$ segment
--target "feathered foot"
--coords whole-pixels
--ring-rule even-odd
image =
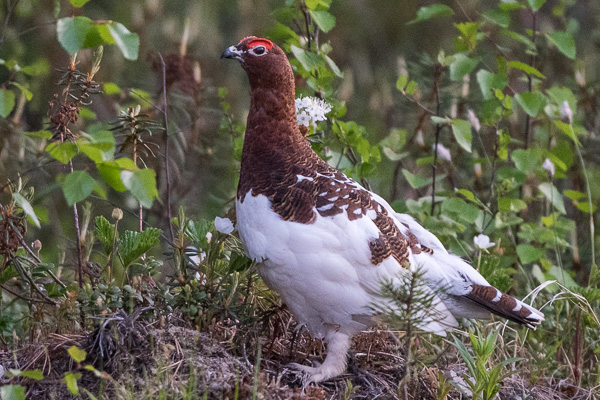
[[[318,383],[337,376],[343,373],[346,368],[346,358],[347,352],[350,346],[350,336],[337,332],[327,335],[326,341],[328,345],[327,350],[327,355],[323,363],[313,367],[308,366],[295,363],[288,364],[289,367],[298,371],[302,374],[303,388],[312,383]]]

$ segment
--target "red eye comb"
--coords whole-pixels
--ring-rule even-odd
[[[266,49],[270,49],[273,47],[273,43],[269,40],[260,38],[256,38],[251,40],[246,44],[248,48],[252,48],[261,45],[265,47]]]

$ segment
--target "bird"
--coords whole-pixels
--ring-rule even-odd
[[[328,346],[324,362],[315,366],[291,364],[302,375],[305,384],[318,383],[344,373],[352,337],[377,323],[373,302],[382,301],[381,287],[383,281],[400,282],[403,274],[421,271],[425,285],[435,298],[431,305],[438,317],[424,319],[418,326],[422,330],[443,336],[458,325],[457,318],[488,319],[492,313],[533,329],[544,320],[544,315],[533,307],[491,286],[481,274],[464,260],[448,251],[436,236],[420,225],[412,216],[395,212],[386,200],[331,166],[314,151],[299,126],[296,113],[294,72],[284,51],[269,39],[249,36],[222,52],[221,58],[238,60],[247,75],[250,88],[250,105],[246,126],[235,206],[238,231],[246,253],[256,263],[258,272],[267,286],[278,293],[300,325],[306,327],[311,336],[323,339]]]

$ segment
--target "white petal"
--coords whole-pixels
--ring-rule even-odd
[[[473,238],[473,242],[476,247],[480,249],[486,249],[494,246],[496,242],[490,242],[490,240],[488,236],[483,234],[479,234],[479,235]]]
[[[440,143],[438,143],[437,148],[437,154],[439,158],[449,161],[451,161],[451,155],[450,150]],[[435,150],[435,144],[431,147]]]
[[[221,218],[217,216],[216,218],[215,216],[215,228],[220,232],[225,234],[229,234],[234,231],[234,226],[229,218]]]
[[[546,158],[542,166],[544,170],[545,170],[553,177],[555,174],[555,166],[553,162],[548,158]]]
[[[571,123],[573,119],[573,112],[567,100],[564,100],[560,108],[561,116],[563,118],[564,118],[568,119],[569,123]]]

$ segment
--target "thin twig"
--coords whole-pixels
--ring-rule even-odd
[[[4,290],[22,300],[29,302],[36,302],[49,304],[54,305],[58,304],[57,303],[50,301],[49,301],[42,299],[35,299],[24,296],[2,284],[0,284],[0,289]]]
[[[437,172],[438,147],[440,134],[442,127],[440,123],[436,124],[435,137],[434,157],[434,161],[432,167],[433,172],[432,181],[431,211],[431,216],[434,216],[435,204],[436,178]],[[434,85],[433,90],[435,94],[436,102],[436,115],[440,116],[439,115],[441,106],[439,92],[439,87],[442,69],[442,67],[437,63],[434,70]]]
[[[11,0],[7,0],[7,13],[4,22],[1,36],[0,37],[0,47],[3,44],[5,36],[9,21],[12,15],[12,13],[17,6],[20,0],[16,0],[11,6],[10,1]]]
[[[531,117],[528,113],[526,117],[525,134],[525,149],[529,149]],[[533,14],[532,29],[532,33],[533,37],[532,41],[535,47],[537,32],[537,14],[535,11]],[[528,84],[528,91],[531,92],[533,88],[533,79],[531,74],[527,74]],[[530,61],[530,65],[535,68],[536,55],[535,53],[531,55]]]
[[[40,263],[42,262],[40,258],[36,255],[26,243],[24,239],[18,230],[17,230],[11,222],[11,226],[13,230],[18,236],[19,237],[21,246],[33,257],[36,262]],[[67,287],[51,270],[47,270],[48,273],[56,283],[60,285],[61,287],[65,288]]]
[[[174,243],[174,232],[171,220],[172,219],[171,210],[170,185],[169,160],[169,146],[168,123],[167,97],[166,78],[166,67],[164,59],[160,53],[158,53],[161,60],[162,68],[162,80],[163,102],[162,108],[163,120],[163,129],[164,127],[163,136],[165,149],[164,154],[165,169],[166,189],[166,200],[168,223],[171,243]]]

